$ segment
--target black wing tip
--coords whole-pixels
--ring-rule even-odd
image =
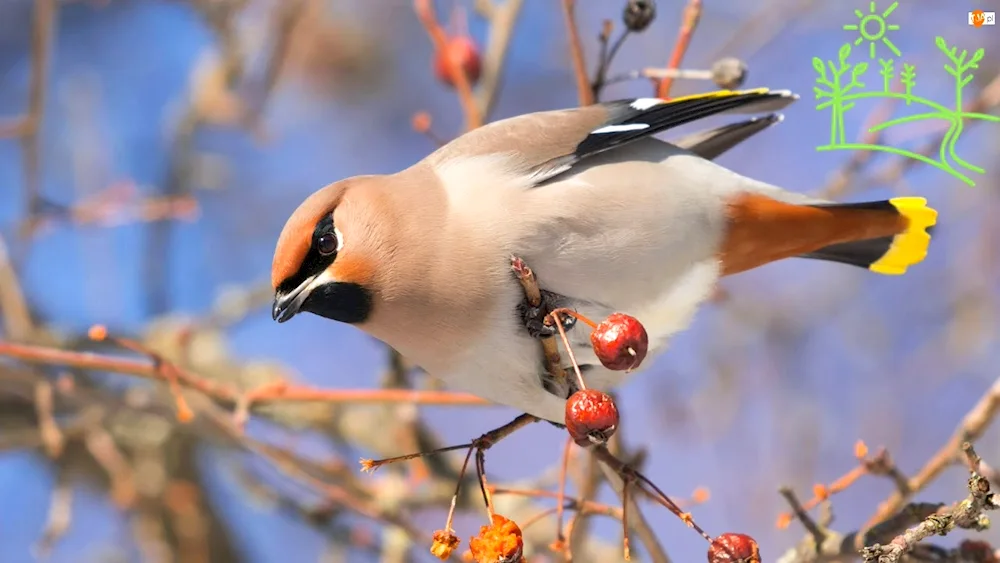
[[[783,122],[785,118],[783,114],[779,113],[773,113],[762,116],[752,117],[747,121],[754,124],[763,122],[770,126]]]
[[[801,99],[799,95],[787,89],[781,90],[773,90],[768,92],[777,97],[787,98],[789,99],[796,100]]]
[[[749,98],[748,102],[754,99],[773,100],[782,100],[787,102],[782,105],[782,108],[797,101],[801,98],[799,94],[795,93],[788,89],[772,90],[765,88],[760,89],[740,90],[731,91],[734,97],[742,97]]]
[[[759,88],[761,89],[737,90],[732,91],[734,94],[759,95],[763,97],[788,99],[794,101],[800,99],[800,96],[788,89],[773,90],[766,88]]]
[[[756,89],[732,90],[719,90],[712,92],[705,92],[688,96],[680,96],[670,99],[651,97],[644,97],[622,98],[603,102],[604,105],[617,106],[626,106],[633,110],[643,111],[639,109],[644,105],[648,105],[645,109],[652,109],[659,105],[686,98],[691,99],[699,97],[708,97],[714,94],[724,94],[734,97],[740,96],[776,99],[786,99],[793,102],[798,100],[802,97],[788,89],[774,90],[766,88],[758,88]]]
[[[792,101],[800,99],[800,95],[789,89],[773,89],[762,87],[757,88],[726,90],[720,90],[705,92],[701,94],[694,94],[690,96],[680,96],[677,98],[694,98],[703,96],[708,97],[714,95],[725,95],[735,97],[752,97],[775,98],[788,99]]]

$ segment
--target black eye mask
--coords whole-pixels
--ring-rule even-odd
[[[279,292],[286,293],[293,290],[309,277],[317,274],[327,268],[337,257],[336,251],[326,255],[320,253],[317,244],[323,235],[336,237],[333,221],[332,214],[328,214],[317,223],[312,235],[310,248],[300,267],[296,273],[282,282],[278,288]]]

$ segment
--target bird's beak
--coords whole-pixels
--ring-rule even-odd
[[[306,279],[297,287],[286,293],[277,292],[273,303],[272,312],[272,318],[280,324],[290,319],[299,312],[303,304],[309,296],[313,288],[313,284],[316,280],[318,276],[314,275]]]

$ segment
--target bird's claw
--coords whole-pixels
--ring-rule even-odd
[[[541,295],[541,303],[537,306],[532,306],[526,299],[519,305],[519,309],[524,327],[533,338],[541,338],[550,337],[558,334],[558,329],[549,316],[552,311],[558,308],[558,301],[562,300],[558,295],[542,290]],[[558,315],[564,330],[571,330],[576,325],[576,318],[570,315]]]

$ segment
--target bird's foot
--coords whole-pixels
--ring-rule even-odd
[[[559,295],[541,289],[541,303],[537,306],[532,306],[525,298],[518,307],[524,327],[533,338],[539,338],[550,337],[558,334],[558,329],[549,316],[553,310],[560,308],[560,302],[567,299]],[[559,315],[563,328],[568,331],[574,327],[577,319],[569,315]]]

